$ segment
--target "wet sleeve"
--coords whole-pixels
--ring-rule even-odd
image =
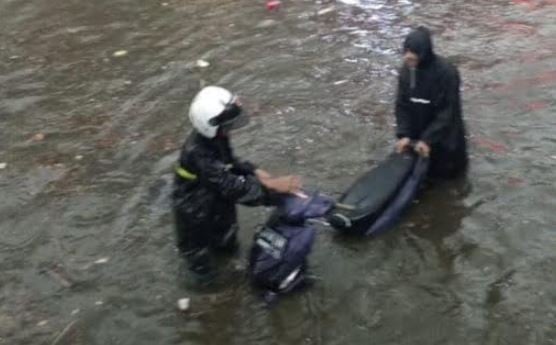
[[[245,161],[237,157],[234,153],[232,148],[230,148],[230,152],[232,159],[232,168],[233,172],[239,175],[255,175],[255,171],[257,168],[254,164],[248,161]]]
[[[407,88],[407,84],[408,83],[404,82],[403,71],[400,71],[400,75],[398,79],[398,87],[397,91],[395,111],[396,121],[396,137],[400,139],[406,137],[410,137],[411,131],[410,115],[408,110],[409,100],[408,92]]]
[[[201,156],[196,159],[198,170],[197,175],[201,183],[205,185],[210,189],[218,193],[225,199],[250,206],[266,204],[268,197],[268,193],[266,189],[258,180],[255,176],[249,175],[243,175],[235,173],[222,162],[211,157]]]
[[[449,130],[450,126],[454,124],[458,107],[460,95],[460,79],[459,74],[456,69],[454,72],[447,74],[444,83],[445,86],[443,92],[439,97],[438,106],[435,118],[429,125],[422,134],[421,139],[430,145],[438,144],[445,136]]]
[[[254,175],[257,168],[254,164],[248,161],[244,161],[240,160],[239,159],[234,157],[233,168],[234,172],[241,175]]]

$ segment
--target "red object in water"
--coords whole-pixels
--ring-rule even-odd
[[[551,71],[546,71],[539,75],[530,78],[520,79],[516,79],[506,84],[499,84],[494,86],[494,89],[498,91],[508,91],[518,89],[524,89],[534,87],[547,86],[552,85],[556,83],[556,69]]]
[[[543,110],[548,108],[550,104],[548,102],[540,101],[533,101],[535,102],[531,102],[526,105],[528,111],[536,111]]]
[[[515,187],[521,187],[525,185],[526,183],[526,181],[521,178],[517,177],[509,177],[506,182],[508,186]]]
[[[537,32],[536,28],[530,25],[522,23],[514,22],[507,22],[502,25],[502,28],[506,30],[516,34],[527,35],[532,35],[536,33]]]
[[[475,144],[479,147],[490,151],[496,154],[503,154],[508,153],[509,149],[505,144],[483,137],[479,137],[474,139]]]
[[[281,4],[281,1],[277,0],[267,0],[266,4],[267,10],[271,11],[278,10]]]
[[[531,0],[513,0],[514,4],[518,5],[522,5],[526,6],[531,10],[536,9],[538,5],[537,1]]]

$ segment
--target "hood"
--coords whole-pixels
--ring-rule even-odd
[[[403,45],[403,51],[405,52],[409,50],[414,53],[419,57],[419,66],[425,66],[435,59],[435,55],[433,49],[433,45],[431,32],[427,28],[423,27],[419,27],[411,32],[406,38]]]

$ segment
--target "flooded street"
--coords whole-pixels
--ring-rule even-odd
[[[267,11],[264,1],[236,0],[127,0],[67,1],[0,0],[0,344],[134,344],[240,345],[247,344],[445,345],[556,344],[556,0],[342,0],[334,1],[284,0],[279,11]],[[250,125],[233,137],[238,153],[272,172],[302,174],[305,184],[337,196],[358,176],[387,155],[393,146],[393,102],[402,40],[412,27],[423,23],[433,30],[437,52],[457,64],[463,79],[464,114],[470,138],[471,168],[467,181],[437,185],[426,192],[399,226],[376,239],[344,238],[321,226],[310,264],[318,280],[313,288],[286,298],[269,310],[239,271],[222,276],[220,284],[206,292],[192,290],[175,247],[170,200],[174,161],[189,129],[186,107],[202,85],[217,84],[238,92],[253,117]],[[240,209],[242,256],[242,266],[255,229],[266,219],[269,209]],[[191,297],[191,312],[179,313],[175,303],[181,297]]]

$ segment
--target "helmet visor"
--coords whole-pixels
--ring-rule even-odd
[[[249,123],[249,117],[243,111],[241,104],[237,98],[238,97],[233,97],[230,102],[226,105],[224,110],[219,115],[214,118],[210,120],[210,124],[225,129],[229,130],[241,128],[245,126]]]

